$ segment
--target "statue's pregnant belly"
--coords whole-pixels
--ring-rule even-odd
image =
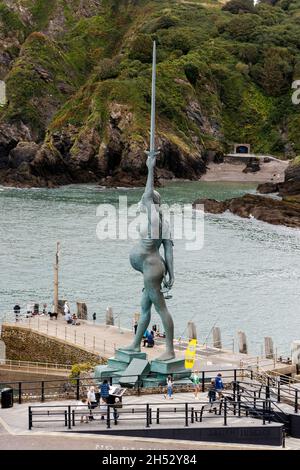
[[[148,240],[146,239],[141,241],[139,244],[134,246],[130,252],[129,258],[132,267],[137,271],[143,273],[143,268],[145,260],[150,264],[157,264],[157,262],[162,263],[163,269],[165,265],[159,253],[159,248],[156,240]]]

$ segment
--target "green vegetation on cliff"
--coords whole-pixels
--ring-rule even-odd
[[[81,2],[66,0],[7,2],[3,0],[0,4],[0,23],[4,25],[3,38],[15,29],[25,35],[18,59],[13,62],[6,78],[9,103],[0,116],[1,121],[15,122],[21,120],[43,138],[46,131],[46,144],[51,148],[53,135],[72,128],[67,155],[78,158],[82,148],[82,139],[93,135],[94,156],[101,159],[101,145],[111,146],[113,140],[114,155],[136,147],[144,148],[148,140],[152,44],[155,39],[158,45],[158,79],[157,84],[158,134],[161,139],[185,154],[202,155],[209,150],[224,150],[234,142],[250,142],[254,151],[282,155],[293,156],[300,152],[300,108],[291,103],[291,82],[300,78],[300,0],[265,1],[254,6],[252,0],[232,0],[226,3],[215,0],[185,2],[181,0],[110,0]],[[112,117],[120,113],[117,125]],[[22,13],[18,7],[17,3],[22,3]],[[123,156],[115,157],[119,163]],[[119,139],[120,149],[115,142]]]

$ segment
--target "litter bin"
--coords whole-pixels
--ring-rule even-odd
[[[1,390],[1,408],[9,408],[13,407],[13,389],[11,388],[6,388]]]

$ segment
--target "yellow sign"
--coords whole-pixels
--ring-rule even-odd
[[[194,365],[196,356],[197,339],[194,339],[190,340],[187,348],[185,354],[185,368],[188,369],[192,369]]]

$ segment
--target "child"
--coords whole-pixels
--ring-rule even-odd
[[[173,381],[172,376],[169,375],[167,379],[167,398],[165,394],[164,397],[169,399],[173,399],[173,395],[172,397],[173,391]]]
[[[82,398],[78,403],[75,409],[75,414],[77,411],[79,415],[80,413],[80,422],[83,423],[88,423],[89,421],[89,416],[84,414],[83,414],[85,410],[85,406],[83,409],[83,405],[85,405],[87,404],[87,400],[86,398]]]

